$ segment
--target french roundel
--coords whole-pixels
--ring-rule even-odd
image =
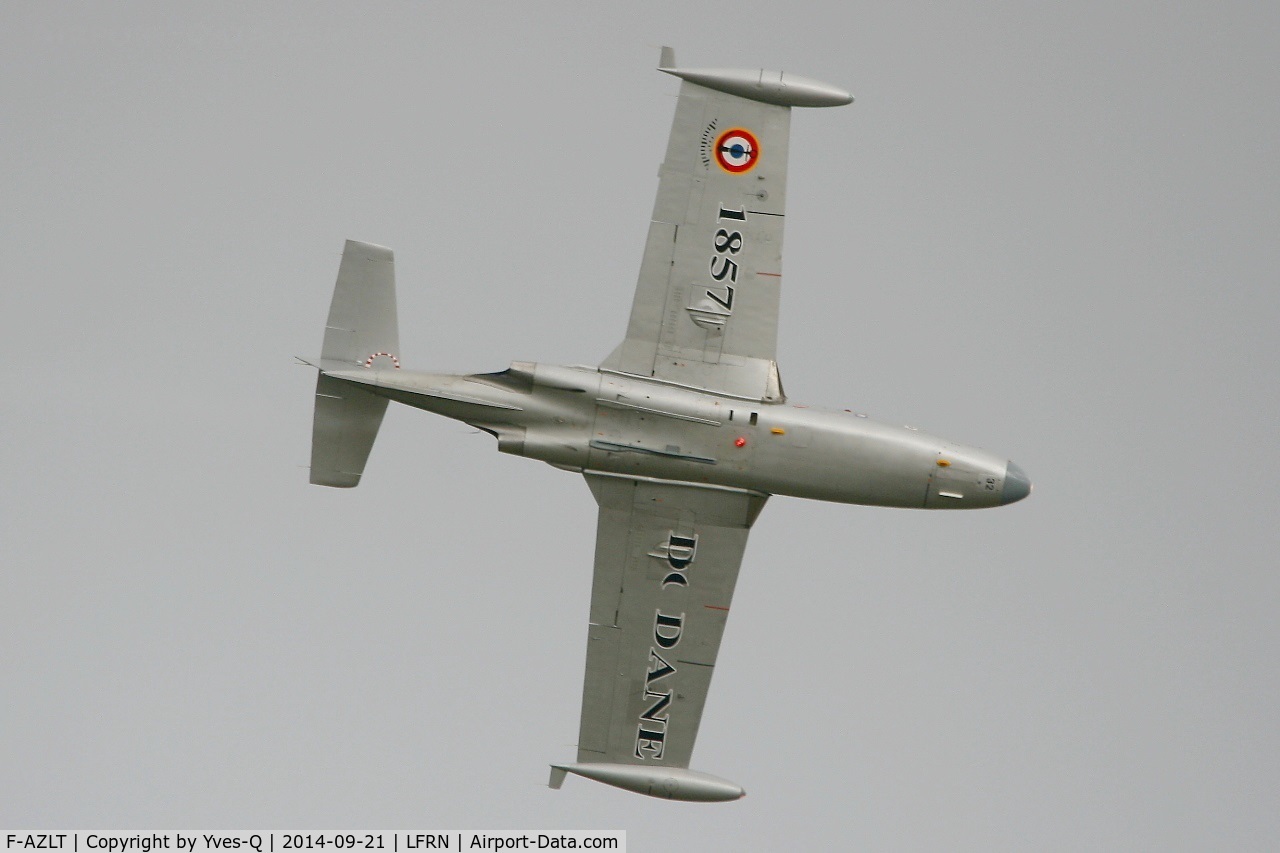
[[[749,171],[757,164],[760,154],[759,142],[750,131],[740,128],[732,128],[721,134],[715,142],[714,153],[717,164],[729,173],[740,174]]]

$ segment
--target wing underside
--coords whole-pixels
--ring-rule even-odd
[[[577,761],[589,763],[636,764],[688,768],[750,526],[767,498],[763,494],[588,473],[587,479],[600,506],[581,723]]]
[[[780,399],[775,363],[790,117],[791,108],[741,97],[684,80],[681,87],[625,340],[603,364],[606,369],[656,378],[752,399]]]

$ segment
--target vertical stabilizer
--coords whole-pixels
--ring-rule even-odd
[[[348,240],[345,245],[325,331],[315,400],[310,483],[349,488],[358,484],[388,404],[387,399],[373,395],[355,384],[327,375],[325,371],[359,366],[373,371],[399,369],[399,348],[392,250],[384,247]]]

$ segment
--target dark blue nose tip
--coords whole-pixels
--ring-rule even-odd
[[[1032,490],[1032,484],[1025,472],[1015,463],[1009,460],[1007,467],[1001,499],[1001,504],[1006,505],[1021,500],[1029,495]]]

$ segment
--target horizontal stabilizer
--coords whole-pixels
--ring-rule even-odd
[[[557,790],[561,788],[567,773],[566,770],[560,767],[552,766],[549,781],[549,787]]]
[[[387,362],[394,366],[399,365],[399,348],[393,253],[390,248],[349,240],[345,245],[328,317],[322,348],[322,359],[363,365],[382,366]]]
[[[350,383],[320,373],[317,380],[314,415],[310,483],[348,489],[358,485],[388,404],[388,400],[365,391]]]
[[[400,368],[393,258],[391,249],[348,239],[345,245],[324,334],[315,398],[310,483],[350,489],[359,482],[389,401],[362,389],[360,385],[327,375],[332,372],[359,371],[376,385],[376,376],[384,372],[398,373]]]

